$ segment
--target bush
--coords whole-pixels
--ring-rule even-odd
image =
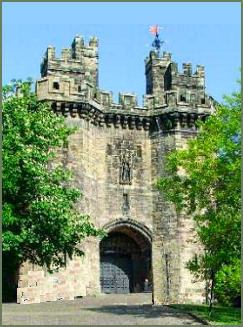
[[[233,265],[224,265],[221,270],[217,273],[216,278],[215,295],[219,302],[223,304],[229,305],[240,306],[241,304],[241,261],[238,259],[231,264]]]

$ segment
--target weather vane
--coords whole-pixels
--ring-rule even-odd
[[[153,25],[151,26],[150,27],[150,31],[152,35],[155,35],[155,38],[152,44],[152,45],[156,50],[158,54],[159,54],[161,46],[164,44],[164,41],[161,41],[159,37],[159,30],[162,28],[157,25]]]

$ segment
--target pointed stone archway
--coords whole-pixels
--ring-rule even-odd
[[[152,234],[148,228],[142,224],[136,221],[130,219],[128,220],[119,219],[107,224],[103,227],[109,234],[100,241],[100,277],[101,293],[134,293],[147,291],[151,291],[151,286],[152,282],[151,277],[151,250]]]

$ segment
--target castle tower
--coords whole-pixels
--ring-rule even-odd
[[[156,107],[167,105],[172,101],[176,103],[182,103],[189,104],[194,107],[206,103],[204,71],[204,67],[198,65],[196,72],[192,75],[192,68],[190,63],[183,63],[183,72],[179,74],[177,64],[171,60],[171,54],[165,51],[161,57],[156,51],[151,51],[149,57],[146,58],[145,63],[146,87],[146,94],[154,97]]]
[[[193,75],[191,63],[184,63],[182,73],[178,71],[177,64],[171,60],[171,53],[165,52],[160,56],[156,51],[151,51],[149,57],[145,59],[146,94],[143,100],[153,116],[150,129],[151,151],[151,175],[152,185],[156,185],[159,176],[166,174],[165,167],[166,156],[170,151],[185,147],[188,139],[196,136],[199,131],[196,124],[197,119],[205,119],[213,110],[213,100],[205,92],[204,67],[198,65]],[[204,286],[198,284],[197,295],[195,291],[195,286],[192,282],[192,277],[186,267],[187,261],[199,250],[192,245],[195,234],[195,227],[192,219],[184,214],[178,214],[172,204],[166,201],[163,195],[153,186],[152,196],[153,200],[153,240],[152,251],[153,273],[153,300],[155,304],[162,304],[175,302],[180,303],[186,302],[189,298],[194,302],[198,301],[198,294],[203,296]]]
[[[153,50],[145,61],[146,89],[143,107],[138,107],[136,95],[131,93],[119,93],[119,104],[113,102],[112,92],[100,89],[98,85],[98,62],[97,39],[92,37],[86,46],[81,36],[76,36],[70,49],[63,49],[60,58],[55,57],[55,47],[49,47],[41,65],[41,77],[36,83],[36,92],[40,101],[48,101],[55,113],[65,115],[67,125],[77,127],[75,134],[71,135],[67,146],[59,154],[58,160],[72,170],[74,178],[74,185],[84,193],[77,205],[81,213],[89,215],[96,226],[107,231],[108,237],[101,240],[94,238],[88,239],[82,244],[85,254],[85,258],[75,258],[67,262],[67,267],[50,277],[41,267],[32,268],[26,264],[21,268],[18,292],[18,303],[26,303],[62,299],[70,300],[77,296],[105,293],[122,293],[151,291],[153,284],[153,304],[160,304],[194,302],[202,302],[204,293],[204,284],[192,282],[193,278],[185,266],[189,258],[198,251],[198,246],[192,242],[195,234],[193,220],[185,214],[178,214],[172,204],[165,200],[164,196],[156,187],[157,180],[165,174],[165,158],[171,150],[185,147],[188,139],[196,136],[198,132],[196,121],[207,117],[214,109],[214,100],[205,93],[204,68],[198,65],[194,74],[190,63],[184,64],[181,73],[167,51],[161,56]]]
[[[36,91],[40,100],[46,99],[48,89],[48,100],[56,100],[61,97],[70,100],[79,101],[85,97],[90,96],[92,91],[93,90],[98,87],[98,40],[94,37],[90,37],[89,44],[85,45],[82,37],[78,35],[74,39],[70,48],[66,48],[62,49],[60,58],[57,58],[55,52],[55,47],[51,46],[48,47],[41,64],[41,72],[42,82],[36,84],[37,88]]]
[[[162,105],[165,103],[165,91],[170,90],[171,88],[171,58],[169,53],[164,52],[163,58],[159,56],[155,51],[151,51],[149,57],[145,61],[146,86],[146,94],[153,95],[156,99],[156,103]]]

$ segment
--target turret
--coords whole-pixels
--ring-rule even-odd
[[[162,57],[157,53],[155,51],[151,51],[149,57],[145,61],[146,86],[146,94],[150,94],[154,96],[158,105],[163,105],[165,101],[164,94],[165,91],[170,89],[171,83],[171,75],[170,70],[171,56],[169,52],[164,52]]]
[[[72,43],[71,48],[66,48],[62,49],[61,56],[60,58],[56,58],[55,53],[55,47],[51,46],[48,47],[42,62],[41,65],[41,76],[44,77],[51,75],[62,77],[64,76],[72,78],[75,77],[76,79],[85,80],[90,83],[96,87],[98,86],[98,40],[94,37],[90,37],[89,44],[85,46],[83,37],[76,35]]]
[[[151,51],[149,56],[145,61],[146,87],[146,95],[144,99],[144,103],[146,107],[154,108],[179,104],[184,106],[189,104],[192,106],[204,104],[209,104],[207,96],[205,96],[205,80],[204,67],[200,65],[197,65],[196,72],[192,74],[192,67],[191,63],[183,63],[182,68],[182,73],[178,72],[177,64],[171,60],[171,54],[165,51],[161,57],[156,51]]]

